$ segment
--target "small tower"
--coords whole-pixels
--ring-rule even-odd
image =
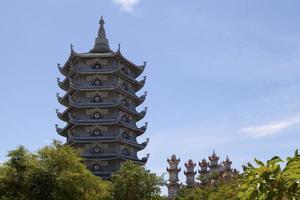
[[[209,166],[210,172],[218,172],[219,166],[219,162],[218,164],[219,158],[216,154],[214,150],[213,153],[210,157],[209,155],[209,159],[210,161]]]
[[[178,183],[179,179],[178,178],[178,174],[181,170],[181,168],[178,168],[178,165],[180,161],[179,157],[178,160],[174,154],[173,156],[172,154],[171,159],[167,159],[167,161],[169,165],[168,169],[167,167],[167,172],[169,173],[169,177],[167,186],[168,190],[168,199],[172,200],[173,198],[174,200],[178,193],[180,188],[180,184]]]
[[[225,161],[223,161],[224,169],[225,172],[230,172],[231,171],[231,167],[232,161],[231,162],[228,156],[227,156]]]
[[[209,165],[207,161],[205,160],[207,159],[203,159],[201,160],[203,161],[199,162],[200,170],[198,172],[201,174],[207,174],[208,172],[208,165]]]
[[[207,179],[206,181],[207,176],[209,173],[208,169],[209,163],[205,160],[207,159],[203,159],[201,160],[203,161],[199,162],[200,170],[198,170],[199,175],[200,173],[201,184],[204,185],[207,183]]]
[[[196,174],[196,170],[195,172],[194,169],[196,165],[196,163],[194,163],[190,158],[186,164],[185,162],[186,171],[184,171],[184,173],[186,177],[186,183],[188,187],[194,186],[195,185],[195,181],[194,178]]]

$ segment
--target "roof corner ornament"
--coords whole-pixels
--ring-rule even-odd
[[[74,46],[71,42],[70,47],[71,51],[71,55],[74,54],[75,54],[74,47]]]
[[[145,122],[145,125],[141,128],[144,130],[146,130],[148,125],[148,122]]]
[[[57,66],[60,72],[62,69],[60,66],[62,65],[59,63],[57,63]]]
[[[120,52],[121,47],[121,43],[118,43],[118,50],[116,51]]]
[[[118,48],[116,52],[117,55],[122,56],[121,51],[121,43],[119,41],[118,46]]]
[[[140,84],[144,85],[146,81],[147,76],[143,76],[143,77],[144,78],[139,81],[140,83]]]

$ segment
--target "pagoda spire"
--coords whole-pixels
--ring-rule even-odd
[[[98,34],[95,40],[95,44],[93,49],[89,52],[94,53],[99,53],[110,52],[111,50],[109,46],[109,42],[106,36],[104,25],[105,23],[102,15],[101,18],[99,22],[100,26],[98,32]]]

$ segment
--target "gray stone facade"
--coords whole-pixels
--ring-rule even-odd
[[[142,73],[146,63],[140,66],[133,63],[124,57],[121,53],[120,48],[115,52],[110,49],[108,40],[106,37],[103,18],[101,16],[100,25],[94,48],[87,53],[76,53],[71,45],[71,52],[69,58],[63,66],[58,65],[59,70],[64,77],[63,81],[58,78],[58,85],[66,93],[62,96],[57,94],[58,102],[67,108],[63,112],[57,111],[58,118],[67,123],[64,128],[60,128],[56,124],[56,128],[59,135],[66,137],[67,144],[76,148],[84,159],[87,167],[96,175],[100,176],[105,179],[109,179],[112,173],[118,170],[124,161],[131,160],[138,164],[143,165],[147,162],[148,155],[140,160],[136,154],[145,148],[149,139],[142,143],[137,143],[137,138],[144,133],[147,127],[147,122],[143,127],[139,127],[135,124],[145,117],[147,108],[139,112],[135,109],[144,102],[147,92],[138,97],[135,93],[141,90],[145,83],[146,77],[138,81],[137,79]]]

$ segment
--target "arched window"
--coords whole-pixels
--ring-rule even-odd
[[[126,131],[125,130],[122,134],[122,137],[125,139],[129,139],[130,137],[128,132]]]
[[[97,129],[94,129],[92,133],[93,136],[101,136],[102,134],[101,130]]]
[[[129,117],[127,115],[123,115],[122,117],[122,121],[125,122],[127,122],[128,124],[129,120]]]
[[[125,155],[129,156],[130,154],[130,152],[128,148],[127,147],[123,148],[122,153],[124,155]]]
[[[103,117],[102,116],[101,113],[97,112],[96,111],[93,115],[94,120],[95,119],[99,119]]]
[[[95,146],[93,149],[93,152],[96,153],[101,153],[101,148],[99,146]]]
[[[101,170],[101,166],[98,164],[94,164],[93,166],[93,170],[96,171],[100,171]]]
[[[98,63],[94,65],[94,69],[101,69],[102,68],[100,64]]]
[[[96,102],[102,102],[102,98],[101,97],[97,95],[98,96],[94,96],[93,101]]]
[[[102,85],[102,81],[98,79],[95,79],[94,81],[94,85],[98,86],[101,85]]]

